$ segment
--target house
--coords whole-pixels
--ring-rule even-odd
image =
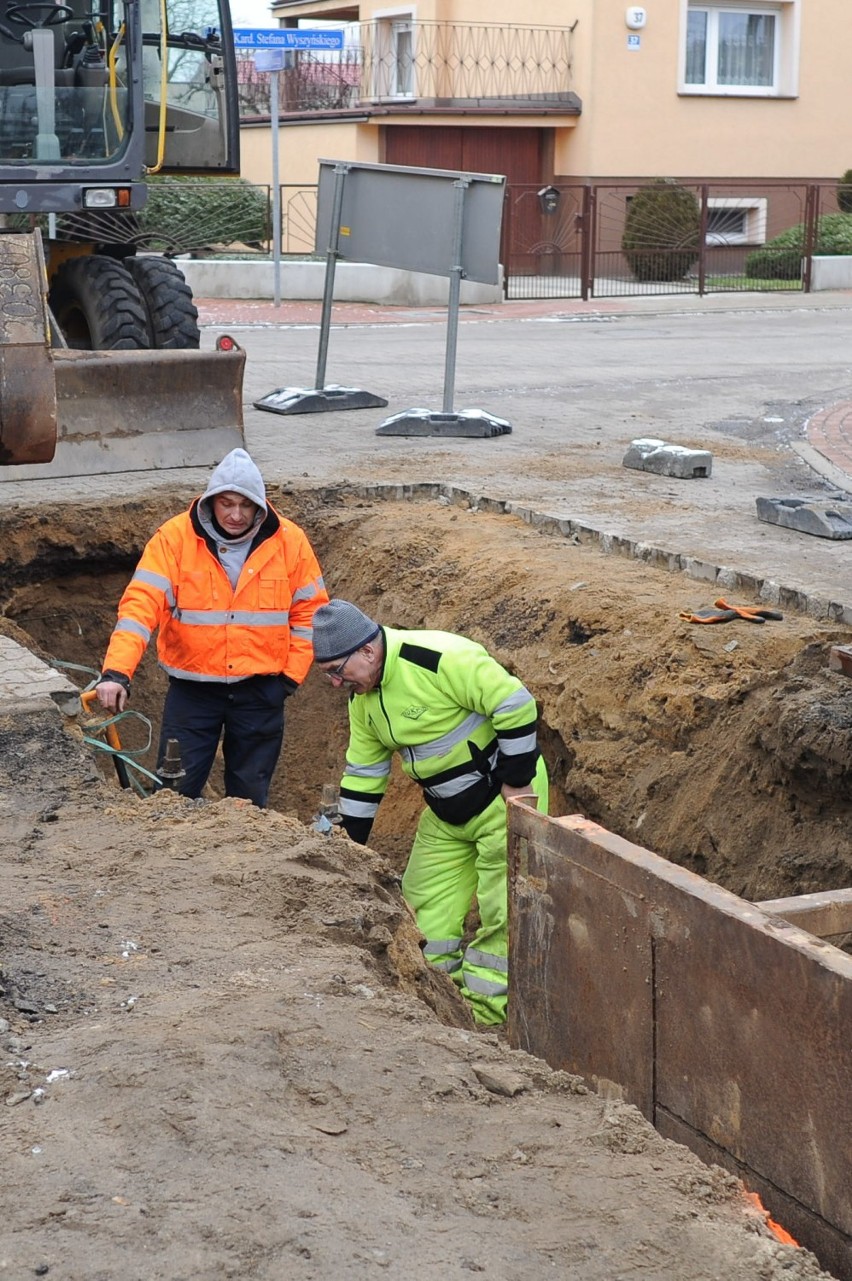
[[[847,54],[852,45],[852,5],[846,0],[655,0],[641,6],[617,0],[538,0],[534,7],[507,0],[482,2],[462,0],[272,0],[272,19],[288,27],[330,21],[346,30],[345,48],[337,56],[297,54],[281,77],[280,179],[293,189],[315,183],[319,157],[506,174],[520,249],[566,255],[588,209],[588,190],[596,188],[597,251],[618,243],[631,190],[655,177],[674,178],[704,189],[707,244],[754,246],[804,216],[804,183],[835,180],[852,165],[852,143],[842,125],[852,101]],[[242,123],[243,174],[252,181],[269,182],[271,146],[268,119]],[[541,193],[554,187],[549,211]]]

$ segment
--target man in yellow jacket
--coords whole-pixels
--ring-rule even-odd
[[[317,559],[305,532],[268,505],[260,471],[244,449],[232,450],[214,470],[205,493],[185,512],[165,522],[146,545],[135,572],[119,603],[118,616],[96,689],[99,701],[110,713],[124,710],[136,668],[155,630],[159,663],[169,677],[158,758],[162,762],[167,740],[177,739],[185,773],[176,790],[189,797],[199,797],[207,780],[222,735],[226,795],[244,798],[264,807],[284,738],[284,701],[303,681],[312,663],[312,621],[315,610],[329,600]]]
[[[506,1020],[508,985],[507,797],[527,795],[546,813],[548,794],[547,772],[537,744],[537,707],[530,692],[476,641],[448,632],[383,628],[350,602],[334,598],[314,615],[314,652],[317,666],[333,684],[349,692],[349,741],[340,792],[342,827],[353,840],[365,844],[389,780],[393,752],[399,753],[403,771],[421,786],[427,806],[421,816],[401,888],[426,939],[423,949],[428,960],[448,973],[470,1004],[477,1023],[498,1024]],[[475,895],[480,919],[475,937],[464,947],[464,922]]]

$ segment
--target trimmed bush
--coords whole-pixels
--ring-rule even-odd
[[[147,234],[148,247],[169,252],[183,252],[240,243],[257,248],[271,236],[270,219],[266,190],[260,189],[241,179],[214,180],[169,176],[149,178],[148,200],[138,216],[139,227]]]
[[[747,256],[744,267],[746,277],[757,280],[800,280],[802,273],[802,253],[794,249],[776,249],[765,247],[754,251]]]
[[[841,212],[847,214],[852,214],[852,169],[848,169],[842,176],[838,187],[836,193],[838,207]]]
[[[697,259],[699,251],[700,211],[698,200],[692,192],[670,180],[659,180],[639,190],[629,203],[622,240],[622,249],[632,272],[637,280],[668,282],[682,280]]]
[[[164,177],[152,176],[147,180],[148,200],[138,213],[104,210],[59,215],[57,219],[58,239],[109,245],[135,245],[138,249],[172,255],[182,253],[201,253],[240,244],[257,251],[271,238],[271,214],[266,188],[257,187],[241,179],[211,179],[168,175]],[[34,220],[30,214],[12,214],[6,223],[12,231],[28,231]],[[48,215],[39,213],[33,222],[47,237]]]
[[[776,279],[787,280],[798,279],[801,275],[801,261],[804,250],[805,226],[801,223],[786,230],[746,257],[745,272],[747,276],[756,279]],[[818,219],[816,242],[814,248],[814,254],[831,256],[852,254],[852,214],[830,214]]]

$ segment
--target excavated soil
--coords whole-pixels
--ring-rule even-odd
[[[311,830],[323,783],[338,779],[346,736],[346,699],[313,674],[288,706],[287,742],[267,813],[222,797],[215,777],[207,801],[188,803],[167,792],[146,800],[118,789],[110,762],[82,742],[84,727],[46,714],[0,721],[2,836],[0,945],[6,1183],[0,1237],[0,1276],[50,1275],[77,1281],[135,1278],[306,1278],[484,1274],[509,1281],[562,1275],[584,1281],[814,1278],[823,1275],[810,1254],[778,1243],[731,1178],[658,1137],[634,1109],[589,1095],[581,1082],[508,1048],[503,1035],[474,1030],[449,981],[425,968],[398,884],[420,806],[412,786],[394,776],[368,851]],[[273,502],[309,530],[332,594],[348,596],[389,624],[457,629],[481,640],[531,688],[539,703],[555,813],[581,813],[753,901],[852,883],[848,780],[852,757],[852,685],[826,666],[831,645],[850,643],[849,630],[789,614],[780,622],[690,626],[678,613],[712,603],[707,586],[468,507],[428,501],[368,503],[345,489],[272,493]],[[94,669],[100,661],[120,594],[146,536],[192,495],[165,492],[123,506],[17,509],[1,514],[4,629],[43,655]],[[149,655],[135,683],[131,706],[157,725],[164,680]],[[141,721],[120,724],[127,745],[140,743]]]

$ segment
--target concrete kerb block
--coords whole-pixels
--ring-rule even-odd
[[[719,566],[705,561],[690,557],[682,557],[681,570],[689,577],[701,581],[716,582]]]
[[[712,455],[710,451],[693,449],[668,443],[654,438],[638,438],[631,442],[623,458],[623,467],[681,479],[709,478],[712,470]]]
[[[482,498],[479,503],[480,508],[485,511],[502,515],[505,515],[507,510],[505,501],[498,499],[486,498]]]
[[[759,601],[764,604],[771,605],[776,605],[780,604],[781,598],[781,588],[779,584],[772,580],[765,579],[762,583],[758,596]]]
[[[760,592],[763,580],[749,573],[738,571],[736,579],[736,590],[745,595],[759,597]]]
[[[740,589],[740,580],[741,576],[737,570],[724,566],[719,566],[717,570],[716,579],[717,586],[731,592],[736,591]]]

